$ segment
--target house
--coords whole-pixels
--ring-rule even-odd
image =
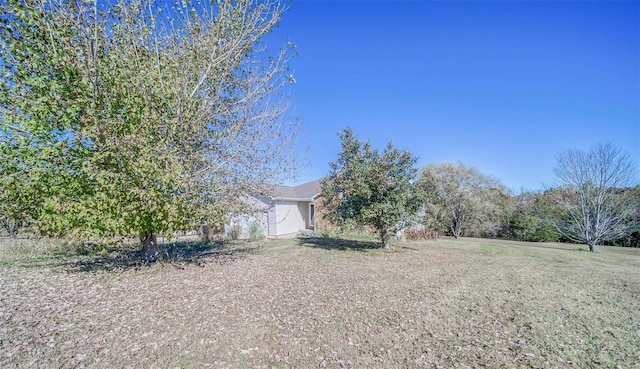
[[[312,231],[317,229],[316,224],[316,201],[321,192],[321,180],[319,179],[296,186],[267,185],[264,191],[265,196],[256,197],[257,203],[254,207],[258,210],[251,215],[236,219],[233,223],[238,224],[242,227],[242,234],[247,236],[250,223],[259,222],[265,237],[277,237],[296,234],[306,230]]]
[[[297,233],[301,231],[315,229],[315,220],[316,208],[315,199],[320,195],[321,189],[320,179],[292,187],[290,186],[270,186],[266,192],[271,196],[267,197],[257,198],[266,205],[265,235],[270,236],[279,236]]]

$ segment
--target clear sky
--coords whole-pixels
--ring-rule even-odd
[[[359,137],[381,150],[389,141],[419,157],[419,166],[446,161],[466,163],[496,177],[513,190],[538,189],[552,185],[555,156],[560,150],[572,148],[585,149],[598,142],[611,142],[625,150],[638,162],[640,157],[640,1],[312,1],[298,0],[291,3],[273,37],[296,43],[299,54],[290,64],[297,83],[291,88],[290,97],[296,113],[304,122],[302,142],[308,149],[309,166],[303,170],[299,183],[321,177],[329,172],[328,163],[336,160],[341,147],[336,133],[350,126]]]

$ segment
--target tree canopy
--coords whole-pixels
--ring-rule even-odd
[[[192,229],[203,223],[224,221],[224,214],[237,210],[239,196],[257,193],[257,183],[281,180],[295,168],[295,139],[299,123],[291,119],[282,88],[291,80],[287,64],[293,45],[271,53],[261,41],[276,26],[286,8],[277,1],[225,0],[212,2],[119,0],[100,4],[63,0],[8,0],[0,4],[0,174],[0,203],[11,204],[11,214],[28,217],[40,234],[79,237],[108,237],[118,235],[139,235],[149,260],[158,256],[155,234],[171,235],[176,230]]]
[[[434,219],[436,223],[447,229],[456,239],[471,231],[481,232],[492,232],[500,223],[501,216],[508,198],[506,188],[496,179],[482,173],[475,168],[460,164],[445,163],[433,164],[423,168],[418,185],[425,200],[425,208],[428,217]]]
[[[370,142],[360,142],[351,129],[347,129],[339,134],[343,148],[336,162],[330,163],[330,174],[322,182],[322,192],[330,219],[337,224],[344,224],[350,222],[362,227],[367,226],[372,227],[378,233],[383,247],[389,249],[390,240],[396,230],[404,226],[404,222],[417,211],[419,204],[413,185],[417,172],[414,166],[418,159],[407,151],[399,151],[390,142],[382,152],[371,148]]]
[[[639,224],[638,213],[640,205],[629,186],[633,184],[635,172],[635,164],[628,155],[614,145],[598,143],[587,151],[575,150],[566,150],[559,154],[554,172],[561,187],[554,199],[563,212],[558,219],[551,219],[559,232],[572,241],[586,243],[591,251],[595,251],[598,243],[626,236],[637,230]]]

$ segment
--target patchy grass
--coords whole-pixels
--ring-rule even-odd
[[[363,240],[343,241],[334,237],[309,237],[301,239],[271,240],[226,245],[176,244],[171,246],[172,262],[128,267],[112,253],[83,256],[49,251],[40,244],[35,251],[27,245],[0,245],[0,368],[78,367],[149,368],[168,367],[259,368],[370,367],[382,368],[421,367],[491,367],[634,368],[640,361],[640,254],[617,254],[604,247],[596,254],[577,250],[577,245],[539,244],[470,239],[396,243],[394,252],[385,252]]]

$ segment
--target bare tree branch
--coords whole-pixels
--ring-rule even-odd
[[[593,145],[589,151],[567,150],[559,154],[554,172],[560,184],[560,194],[555,196],[556,202],[565,211],[565,215],[561,220],[551,220],[557,230],[566,237],[574,241],[588,244],[591,251],[595,251],[597,243],[615,239],[626,235],[633,231],[638,224],[638,219],[634,216],[638,205],[624,190],[633,184],[636,165],[627,154],[611,144],[599,144]]]

